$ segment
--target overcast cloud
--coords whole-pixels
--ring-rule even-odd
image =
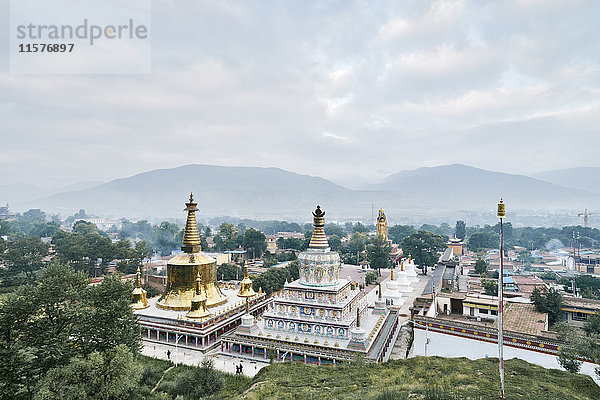
[[[348,181],[354,176],[375,179],[403,170],[443,164],[461,163],[496,171],[527,174],[545,170],[581,166],[598,166],[600,107],[600,1],[395,1],[237,1],[157,0],[152,2],[152,75],[74,75],[70,76],[12,75],[8,72],[8,32],[1,32],[3,65],[0,75],[0,184],[20,182],[63,185],[79,181],[114,179],[157,168],[167,168],[192,163],[279,167],[290,171]],[[8,1],[2,0],[3,26],[8,23]]]

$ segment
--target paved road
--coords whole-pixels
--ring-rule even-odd
[[[208,354],[204,354],[199,351],[188,349],[178,348],[176,352],[174,345],[160,344],[152,342],[143,341],[143,345],[142,354],[152,357],[167,360],[167,350],[171,350],[171,362],[189,365],[199,365],[205,357],[213,360],[215,369],[234,374],[236,365],[242,364],[244,375],[251,377],[257,374],[259,370],[270,364],[267,363],[219,354],[214,351]]]

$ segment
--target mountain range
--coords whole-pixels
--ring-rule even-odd
[[[511,210],[579,210],[596,208],[600,201],[600,168],[551,171],[533,177],[489,171],[460,164],[440,166],[420,168],[391,175],[381,183],[359,190],[348,189],[323,178],[297,174],[277,168],[243,167],[231,167],[208,165],[189,165],[168,169],[159,169],[104,183],[73,188],[57,193],[35,197],[31,191],[25,197],[20,190],[24,188],[0,186],[0,204],[10,201],[12,208],[22,211],[32,208],[40,208],[48,213],[70,215],[82,208],[90,214],[112,217],[145,218],[152,220],[164,218],[183,218],[182,211],[191,191],[199,205],[201,217],[227,216],[261,219],[281,219],[305,221],[311,218],[310,213],[318,203],[328,212],[329,220],[369,220],[373,207],[386,209],[386,213],[440,214],[466,210],[473,212],[490,211],[502,196]],[[584,179],[575,179],[583,170],[586,174]]]

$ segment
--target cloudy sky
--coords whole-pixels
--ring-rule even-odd
[[[236,1],[156,0],[152,2],[152,74],[138,75],[18,75],[9,73],[8,34],[3,28],[0,79],[0,185],[21,182],[64,185],[80,181],[104,181],[154,169],[197,163],[224,165],[269,166],[344,181],[379,178],[402,170],[452,163],[462,163],[491,170],[527,174],[545,170],[581,166],[600,166],[598,151],[600,143],[600,2],[575,0],[467,1]],[[1,0],[2,26],[8,25],[8,0]]]

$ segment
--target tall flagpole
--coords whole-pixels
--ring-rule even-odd
[[[505,217],[505,205],[501,199],[498,205],[498,210],[497,215],[500,220],[500,271],[499,276],[498,299],[498,342],[499,364],[499,368],[501,388],[501,400],[505,400],[504,391],[504,370],[503,347],[503,217]]]

